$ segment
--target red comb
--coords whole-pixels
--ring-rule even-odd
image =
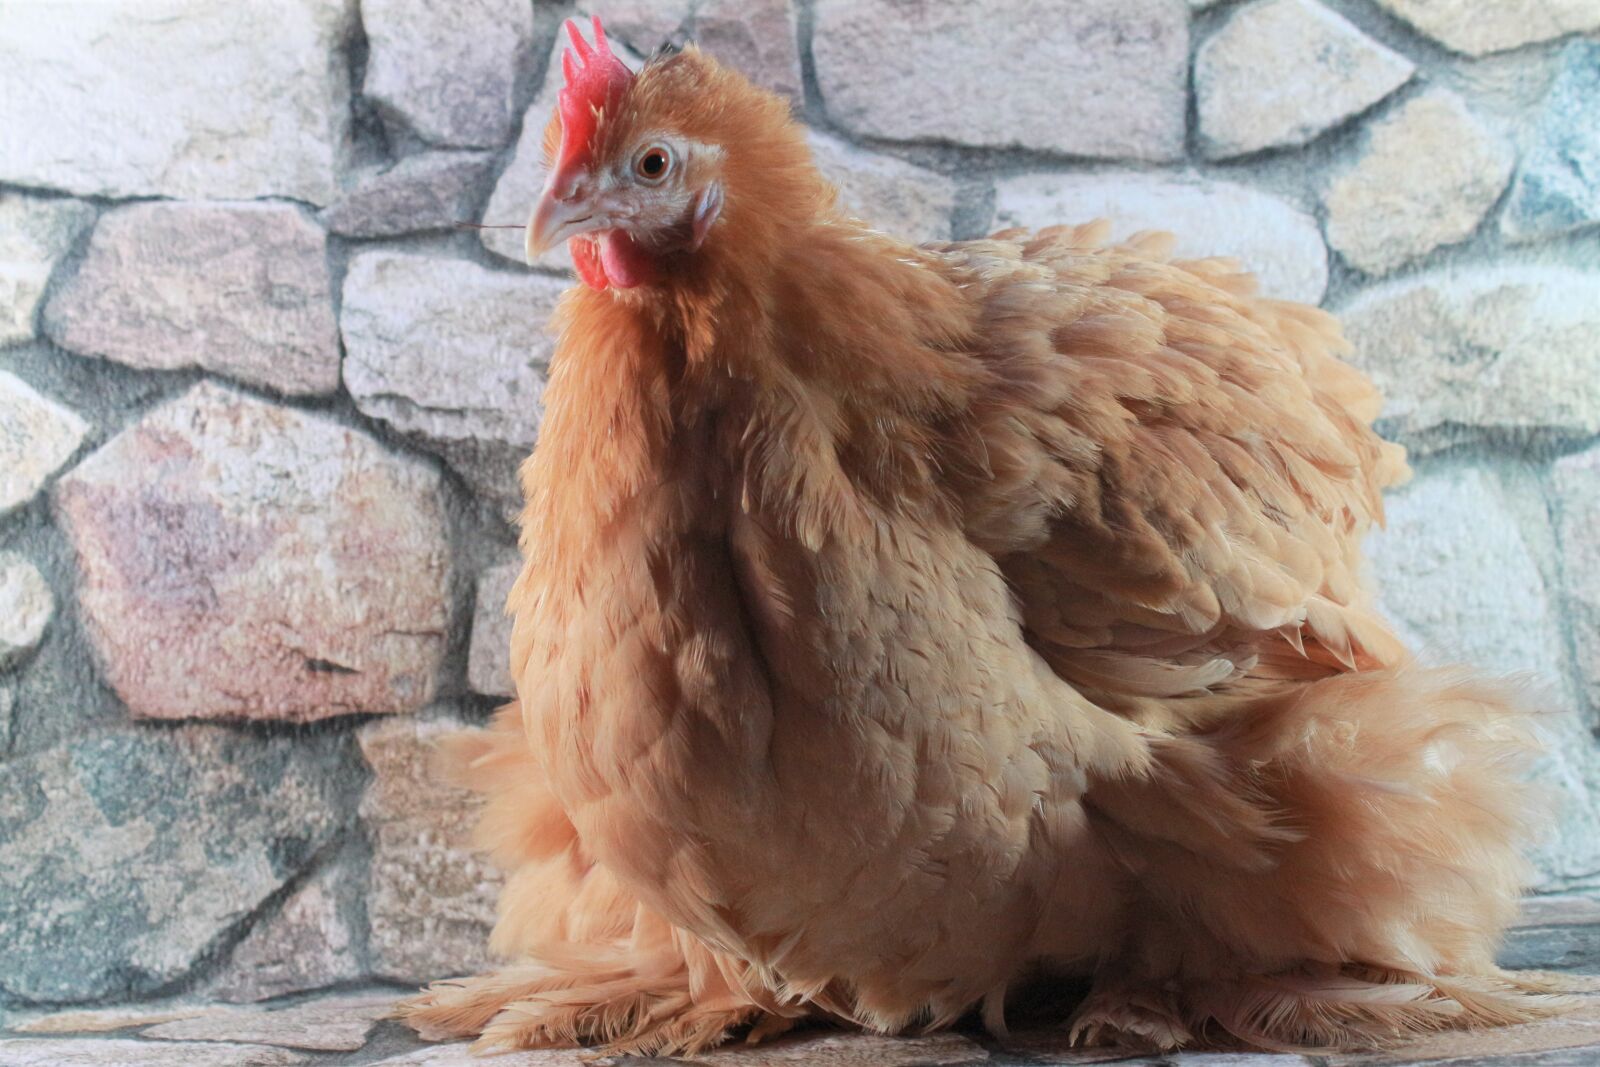
[[[599,17],[593,17],[594,44],[590,45],[583,37],[574,20],[568,20],[565,25],[572,45],[563,52],[562,69],[567,83],[558,95],[558,108],[562,123],[562,139],[556,170],[563,170],[586,152],[596,128],[595,112],[613,105],[635,76],[611,51]]]

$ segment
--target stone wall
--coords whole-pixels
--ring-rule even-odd
[[[373,977],[413,982],[478,963],[494,875],[459,847],[465,801],[427,775],[424,742],[453,723],[482,721],[507,689],[502,604],[514,555],[514,467],[534,441],[549,341],[540,327],[565,282],[559,254],[525,268],[516,230],[455,230],[456,219],[519,224],[539,183],[536,145],[553,97],[557,24],[571,7],[527,0],[8,0],[0,6],[0,938],[0,1005],[110,1001],[186,992],[244,1001]],[[1539,856],[1543,890],[1600,885],[1600,339],[1600,5],[1592,0],[1119,0],[617,0],[599,10],[636,54],[690,37],[796,103],[823,167],[858,212],[919,241],[1109,214],[1119,230],[1173,229],[1183,252],[1241,255],[1273,294],[1322,303],[1344,315],[1363,364],[1389,389],[1385,429],[1414,449],[1418,471],[1373,547],[1387,609],[1428,654],[1536,675],[1557,743],[1544,771],[1567,807]]]

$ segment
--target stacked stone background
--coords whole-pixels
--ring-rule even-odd
[[[103,1003],[185,994],[243,1002],[375,979],[409,983],[478,966],[495,876],[463,846],[469,803],[427,773],[426,742],[455,723],[483,721],[508,689],[502,605],[515,557],[515,466],[536,440],[550,307],[567,283],[559,254],[525,267],[518,230],[459,231],[456,220],[520,224],[539,185],[538,142],[553,99],[557,27],[573,6],[536,0],[5,0],[0,3],[0,946],[0,1008]],[[1600,18],[1600,0],[700,0],[615,0],[596,9],[635,55],[690,38],[792,100],[849,206],[917,241],[1110,215],[1119,231],[1172,229],[1183,253],[1240,255],[1274,295],[1322,303],[1345,317],[1360,362],[1389,390],[1384,429],[1413,448],[1417,471],[1372,547],[1387,610],[1429,656],[1533,673],[1556,745],[1542,770],[1565,806],[1537,856],[1543,892],[1600,887]]]

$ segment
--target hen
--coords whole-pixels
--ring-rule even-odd
[[[1406,475],[1402,453],[1370,430],[1380,402],[1324,312],[1258,296],[1230,260],[1173,261],[1161,234],[1108,245],[1103,224],[999,232],[985,240],[911,247],[840,213],[784,103],[690,48],[630,71],[611,55],[597,20],[591,47],[571,24],[565,88],[545,138],[552,173],[528,227],[531,252],[567,241],[584,284],[563,299],[539,445],[524,469],[523,570],[511,596],[518,701],[453,749],[466,781],[488,795],[480,840],[510,872],[491,946],[510,962],[496,974],[435,984],[404,1011],[425,1036],[480,1035],[489,1047],[592,1043],[649,1052],[705,1049],[747,1023],[758,1038],[813,1016],[884,1031],[948,1025],[975,1008],[1002,1030],[1007,997],[1031,982],[1086,977],[1091,990],[1069,1022],[1078,1037],[1168,1047],[1224,1041],[1266,1048],[1363,1046],[1421,1029],[1525,1020],[1550,1006],[1493,961],[1525,872],[1516,847],[1529,802],[1517,768],[1529,734],[1510,694],[1468,675],[1416,666],[1378,615],[1360,578],[1362,536],[1380,516],[1380,491]]]

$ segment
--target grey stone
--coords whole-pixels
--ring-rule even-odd
[[[458,223],[471,221],[480,187],[486,182],[494,161],[489,153],[440,151],[406,157],[397,163],[358,175],[351,187],[320,213],[320,221],[331,232],[346,236],[368,238],[450,229]]]
[[[150,1041],[135,1039],[98,1040],[94,1039],[59,1040],[31,1039],[0,1040],[0,1062],[9,1067],[280,1067],[308,1062],[305,1056],[283,1049],[225,1043],[190,1043]]]
[[[16,665],[37,647],[54,614],[55,600],[48,584],[33,563],[14,553],[0,551],[0,672]]]
[[[458,728],[446,722],[395,719],[366,725],[357,737],[374,777],[359,807],[373,845],[367,906],[370,926],[369,950],[375,975],[412,983],[468,973],[488,966],[487,941],[502,875],[470,847],[470,834],[479,806],[477,797],[440,779],[431,748],[440,736]]]
[[[0,128],[8,133],[0,160],[0,181],[108,197],[244,198],[285,196],[321,204],[332,196],[349,114],[349,79],[340,48],[353,22],[353,0],[144,0],[138,3],[23,3],[0,6]]]
[[[275,913],[260,918],[232,951],[225,966],[202,988],[206,996],[229,1001],[256,1001],[350,981],[361,976],[362,969],[358,954],[358,936],[342,905],[343,900],[360,894],[352,872],[336,865],[318,871],[286,899]]]
[[[1351,265],[1372,275],[1382,274],[1471,235],[1500,196],[1510,178],[1515,156],[1509,146],[1476,119],[1456,93],[1434,88],[1410,100],[1370,128],[1367,141],[1355,162],[1334,179],[1323,200],[1327,213],[1327,240]]]
[[[1553,466],[1551,478],[1563,564],[1567,612],[1580,676],[1589,706],[1600,712],[1600,447],[1592,447],[1583,452],[1561,458]]]
[[[798,102],[804,96],[797,28],[797,17],[792,0],[701,0],[694,14],[693,31],[696,44],[718,61],[743,73],[755,84]]]
[[[91,206],[71,199],[45,199],[11,193],[0,193],[0,345],[35,337],[34,315],[55,266],[96,214]]]
[[[467,261],[401,253],[371,252],[352,261],[345,281],[341,324],[346,347],[345,382],[359,409],[447,459],[475,491],[514,515],[522,504],[517,469],[537,437],[545,367],[555,343],[547,322],[566,283],[550,278],[491,271]]]
[[[244,718],[302,722],[339,714],[406,711],[425,705],[434,691],[448,624],[448,552],[436,470],[391,453],[370,437],[318,416],[275,406],[205,382],[146,416],[78,466],[54,491],[54,508],[75,549],[80,573],[77,592],[84,625],[104,677],[136,718]]]
[[[457,147],[499,147],[511,133],[512,97],[518,66],[524,62],[533,37],[533,12],[528,0],[361,0],[361,14],[369,49],[363,92],[382,112],[400,120],[426,142]]]
[[[1413,483],[1387,498],[1388,526],[1367,539],[1383,607],[1401,634],[1425,662],[1465,665],[1495,674],[1531,677],[1530,701],[1545,712],[1539,724],[1550,740],[1550,751],[1538,769],[1538,777],[1557,795],[1557,820],[1535,852],[1542,886],[1552,889],[1600,870],[1600,755],[1583,720],[1572,707],[1564,677],[1562,621],[1544,574],[1551,571],[1551,536],[1542,501],[1532,492],[1520,501],[1513,488],[1477,468],[1426,469]]]
[[[809,140],[815,163],[822,176],[839,188],[841,208],[876,228],[913,243],[948,240],[951,235],[951,221],[956,199],[955,181],[942,175],[883,154],[870,152],[818,131],[810,131]]]
[[[1531,433],[1586,437],[1600,431],[1600,305],[1594,298],[1600,275],[1558,267],[1507,266],[1436,270],[1372,288],[1342,309],[1341,316],[1355,349],[1352,360],[1372,375],[1388,398],[1382,426],[1421,453],[1463,440]]]
[[[1483,0],[1376,0],[1379,5],[1454,51],[1479,56],[1556,38],[1565,34],[1600,30],[1600,5],[1593,0],[1495,0],[1486,4]]]
[[[996,225],[1035,228],[1065,223],[1079,223],[1102,217],[1112,220],[1114,238],[1120,239],[1146,229],[1169,231],[1177,238],[1175,252],[1179,257],[1232,256],[1256,274],[1266,295],[1318,304],[1327,284],[1327,254],[1315,219],[1286,202],[1248,186],[1187,175],[1147,174],[1128,170],[1089,174],[1034,174],[999,180],[996,186]]]
[[[362,1049],[373,1026],[391,1010],[397,998],[393,992],[375,994],[327,997],[277,1009],[234,1008],[209,1011],[188,1019],[163,1023],[144,1032],[146,1037],[186,1041],[239,1042],[323,1051],[353,1051]]]
[[[609,39],[615,44],[626,44],[639,56],[649,55],[663,45],[681,46],[691,35],[694,0],[589,0],[580,4],[578,17],[588,31],[587,16],[598,14],[602,19]],[[558,47],[566,43],[563,32],[557,42]]]
[[[892,1036],[864,1033],[795,1035],[751,1047],[729,1046],[705,1054],[701,1059],[709,1064],[739,1065],[743,1067],[788,1067],[793,1064],[814,1067],[847,1067],[858,1064],[871,1064],[875,1067],[928,1067],[982,1062],[990,1058],[988,1052],[964,1035],[946,1032],[919,1036]]]
[[[473,691],[487,696],[512,697],[515,693],[509,660],[512,619],[507,613],[507,602],[511,588],[521,569],[521,560],[513,557],[487,570],[479,577],[472,626],[468,667],[468,681]]]
[[[1228,158],[1269,148],[1302,145],[1379,101],[1410,79],[1415,68],[1408,60],[1365,35],[1345,19],[1312,0],[1258,0],[1234,12],[1223,27],[1201,45],[1196,55],[1194,76],[1202,151],[1208,158]]]
[[[1563,51],[1560,70],[1545,100],[1534,130],[1532,143],[1525,154],[1502,218],[1502,232],[1512,240],[1527,240],[1564,233],[1600,224],[1600,122],[1592,121],[1600,112],[1600,42],[1581,40],[1570,43]]]
[[[15,375],[0,370],[0,519],[30,502],[53,474],[73,456],[88,432],[88,425],[74,412],[40,394]]]
[[[899,0],[817,0],[813,49],[819,91],[832,118],[853,133],[895,140],[937,140],[977,146],[1014,147],[1101,158],[1176,160],[1184,154],[1189,15],[1177,0],[1083,0],[1070,4],[1024,0],[1008,5],[1002,17],[985,5],[953,0],[926,0],[915,5],[915,18]]]
[[[130,205],[104,214],[92,234],[86,258],[75,275],[49,300],[44,312],[44,331],[60,346],[79,355],[104,358],[135,367],[168,370],[197,367],[289,395],[326,394],[338,388],[339,350],[323,231],[300,210],[290,205],[262,203],[208,204],[154,202]]]
[[[348,759],[348,739],[337,737],[263,737],[202,726],[183,726],[157,733],[109,726],[62,746],[11,760],[0,778],[0,941],[9,947],[0,992],[29,1000],[64,1001],[140,997],[179,981],[335,839],[348,804],[339,779]]]

